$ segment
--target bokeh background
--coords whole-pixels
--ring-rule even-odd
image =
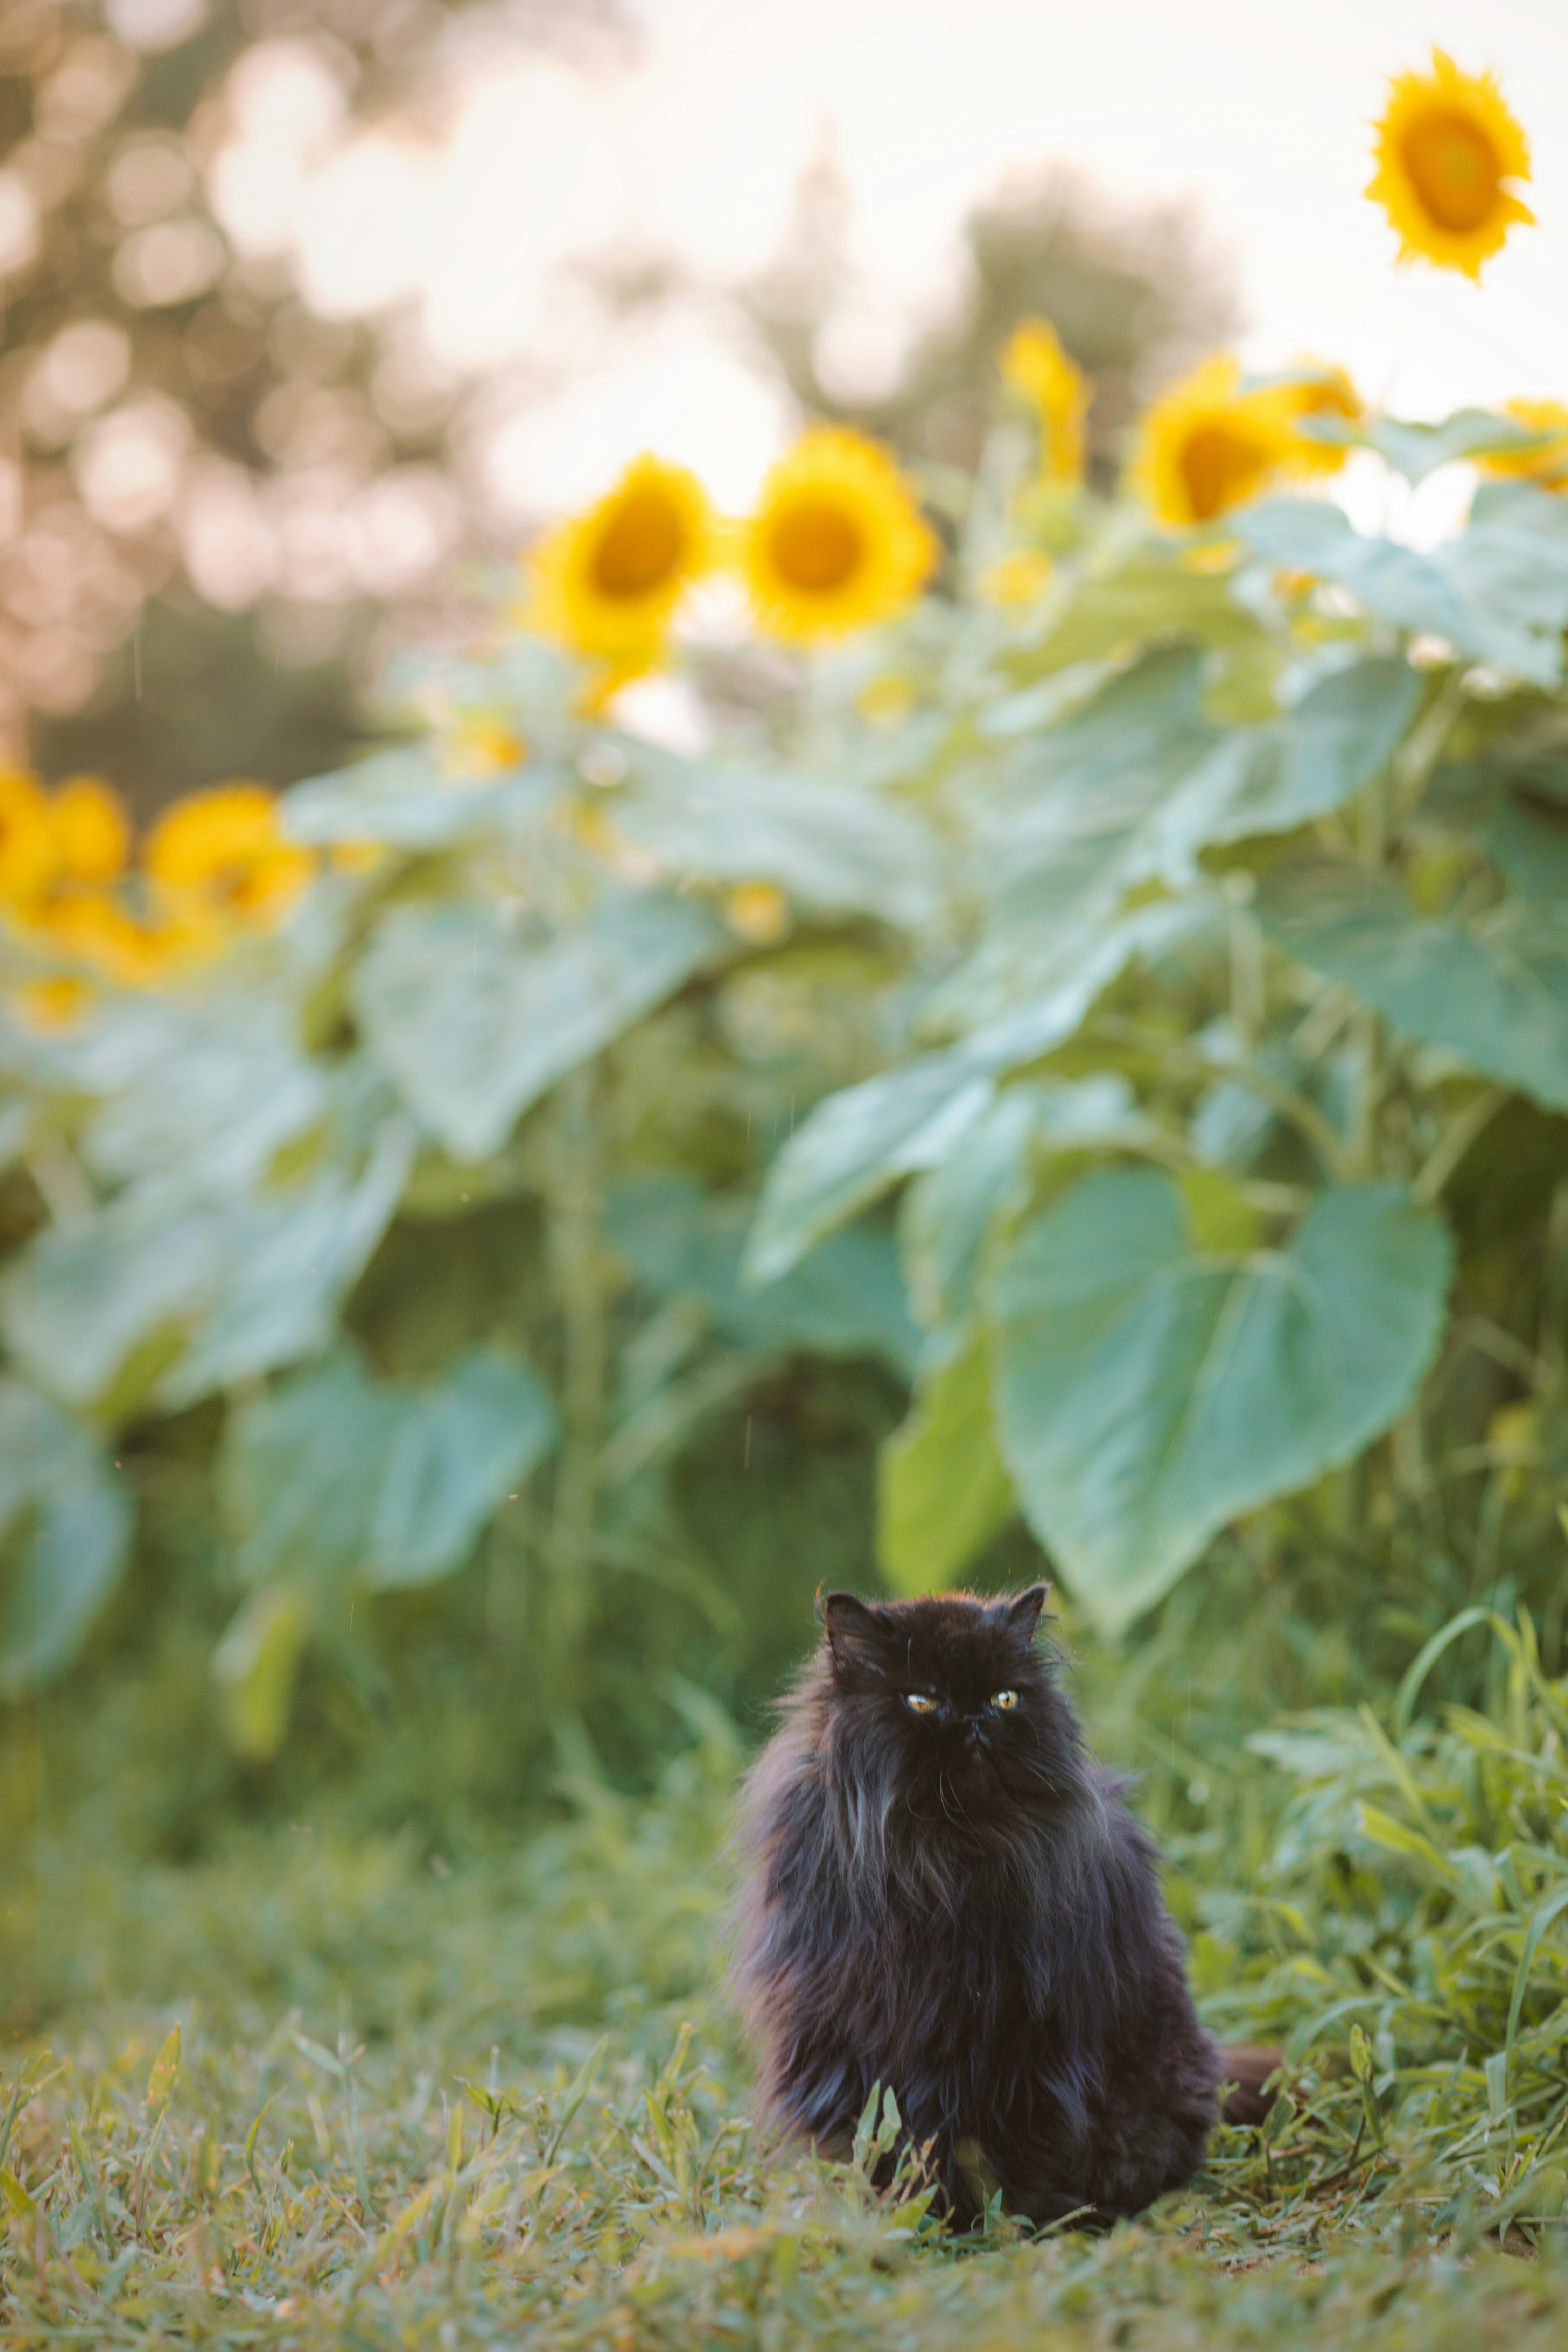
[[[1232,340],[1258,369],[1328,357],[1404,415],[1426,415],[1560,381],[1568,367],[1559,180],[1568,143],[1568,37],[1553,8],[1510,0],[1488,15],[1486,40],[1530,100],[1542,228],[1497,258],[1482,292],[1444,272],[1388,278],[1392,235],[1358,195],[1383,76],[1436,37],[1465,50],[1475,26],[1463,6],[1338,0],[1271,24],[1215,0],[1183,16],[1133,0],[1084,16],[982,0],[973,8],[688,0],[331,0],[318,7],[279,0],[11,0],[0,33],[0,278],[5,306],[0,389],[0,748],[50,772],[104,772],[147,814],[168,795],[240,772],[279,785],[333,764],[365,730],[364,690],[390,644],[449,625],[469,567],[509,562],[543,520],[595,494],[643,446],[700,466],[719,498],[742,505],[804,409],[861,422],[920,456],[971,463],[993,390],[988,362],[1016,316],[1043,311],[1096,377],[1096,444],[1109,453],[1135,404],[1204,348]]]

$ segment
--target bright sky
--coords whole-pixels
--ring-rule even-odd
[[[285,209],[316,299],[346,310],[417,291],[433,345],[462,366],[514,363],[532,347],[570,351],[578,324],[561,258],[619,242],[672,246],[710,278],[737,278],[767,261],[784,236],[801,166],[830,138],[853,198],[853,246],[899,320],[938,304],[953,281],[956,228],[963,210],[1015,169],[1073,165],[1114,199],[1191,197],[1212,238],[1233,255],[1247,323],[1243,356],[1260,368],[1309,353],[1347,363],[1365,390],[1406,415],[1521,394],[1568,396],[1568,0],[1317,0],[1293,8],[1251,0],[639,0],[646,62],[602,88],[537,60],[476,75],[440,154],[384,138],[302,162],[298,197]],[[721,499],[744,499],[790,422],[712,331],[689,315],[585,362],[565,400],[495,417],[489,460],[500,505],[537,512],[589,496],[636,450],[650,445],[698,464]],[[1535,230],[1517,230],[1480,286],[1423,266],[1394,273],[1393,232],[1362,193],[1387,75],[1425,62],[1435,40],[1468,70],[1494,68],[1533,149]]]

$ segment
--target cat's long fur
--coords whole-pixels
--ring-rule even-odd
[[[873,2083],[893,2087],[910,2138],[931,2143],[937,2177],[959,2227],[974,2218],[986,2174],[1000,2181],[1009,2209],[1041,2222],[1089,2206],[1103,2220],[1135,2212],[1192,2177],[1216,2115],[1222,2053],[1198,2022],[1185,1980],[1182,1944],[1161,1897],[1154,1851],[1111,1777],[1088,1756],[1075,1713],[1034,1642],[1046,1587],[991,1603],[963,1595],[879,1605],[833,1593],[819,1604],[825,1632],[745,1789],[739,1832],[747,1866],[737,1908],[737,1991],[761,2047],[761,2103],[771,2123],[831,2154],[845,2155]],[[933,1695],[943,1715],[914,1716],[908,1692]],[[1017,1699],[1005,1714],[988,1703],[1005,1688]]]

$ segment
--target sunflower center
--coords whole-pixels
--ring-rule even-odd
[[[1442,229],[1455,233],[1471,232],[1489,217],[1498,203],[1500,178],[1497,151],[1488,135],[1466,114],[1456,109],[1434,109],[1421,115],[1405,131],[1402,143],[1404,163],[1415,193],[1426,213]]]
[[[829,593],[844,586],[860,565],[865,549],[861,531],[838,504],[824,498],[801,498],[793,502],[773,526],[772,552],[778,572],[793,588],[813,593]]]
[[[1250,495],[1265,469],[1268,459],[1260,446],[1230,425],[1217,421],[1199,424],[1188,434],[1181,448],[1179,465],[1192,517],[1196,521],[1208,521]]]
[[[668,581],[678,568],[685,552],[686,535],[680,520],[668,497],[654,488],[631,489],[619,504],[595,552],[592,567],[595,586],[605,597],[631,599],[641,596]]]

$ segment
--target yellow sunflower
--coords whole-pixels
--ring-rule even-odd
[[[58,863],[58,849],[49,818],[48,802],[34,779],[24,772],[0,768],[0,904],[14,907],[25,904],[47,887]]]
[[[1376,128],[1375,173],[1363,193],[1382,204],[1400,240],[1400,261],[1419,256],[1478,279],[1482,263],[1501,247],[1514,222],[1531,223],[1534,216],[1504,183],[1531,178],[1529,151],[1524,133],[1504,101],[1493,75],[1465,76],[1447,55],[1434,47],[1431,74],[1406,73],[1392,79],[1389,104]]]
[[[149,836],[144,860],[148,877],[177,903],[262,923],[280,916],[308,882],[314,868],[310,855],[281,835],[274,794],[258,783],[234,782],[189,796],[163,812]]]
[[[26,911],[25,927],[31,941],[50,957],[86,969],[127,988],[156,985],[199,961],[219,943],[213,914],[200,907],[182,907],[159,920],[141,921],[107,891],[78,890],[55,895]]]
[[[1091,390],[1084,375],[1064,352],[1052,327],[1043,319],[1027,319],[1017,326],[999,362],[1005,384],[1034,412],[1040,431],[1042,477],[1051,480],[1072,482],[1081,478],[1084,464],[1084,421]]]
[[[519,768],[527,755],[522,740],[500,719],[468,716],[455,729],[443,746],[444,765],[452,776],[466,781],[488,780]]]
[[[575,652],[605,660],[625,675],[647,667],[655,658],[688,584],[713,566],[718,547],[715,520],[702,486],[689,471],[645,454],[633,462],[613,491],[584,514],[563,523],[543,541],[530,559],[533,597],[525,614],[531,625]]]
[[[844,427],[810,428],[767,476],[756,510],[742,528],[741,569],[757,622],[766,633],[785,641],[801,643],[837,636],[890,617],[913,601],[935,562],[937,542],[921,517],[914,495],[886,450]]]
[[[83,775],[68,779],[54,793],[48,808],[62,874],[73,882],[101,883],[114,881],[123,870],[130,845],[130,828],[121,803],[111,788],[97,778]]]
[[[1161,523],[1178,528],[1205,524],[1257,496],[1274,473],[1295,457],[1288,398],[1277,389],[1243,392],[1237,361],[1223,353],[1209,358],[1158,401],[1143,417],[1131,469],[1132,482]]]
[[[23,983],[7,993],[7,1006],[23,1025],[37,1032],[58,1033],[76,1026],[90,1008],[95,996],[91,985],[80,978],[62,975]]]
[[[1363,415],[1363,404],[1348,373],[1342,367],[1313,364],[1302,367],[1271,387],[1277,392],[1289,420],[1336,416],[1353,422]],[[1341,469],[1350,453],[1348,445],[1320,441],[1307,435],[1292,434],[1288,459],[1294,471],[1325,475]]]
[[[1520,452],[1497,452],[1479,459],[1484,470],[1500,476],[1523,476],[1553,491],[1568,490],[1568,405],[1553,400],[1514,399],[1503,404],[1503,415],[1534,434],[1550,434],[1553,437],[1534,448]]]
[[[986,601],[1005,610],[1034,604],[1053,578],[1055,567],[1050,558],[1035,549],[1016,549],[990,566],[980,580],[980,591]]]
[[[778,943],[789,930],[791,919],[789,904],[784,893],[774,884],[755,881],[731,889],[723,899],[723,916],[733,930],[752,944],[765,948]]]

